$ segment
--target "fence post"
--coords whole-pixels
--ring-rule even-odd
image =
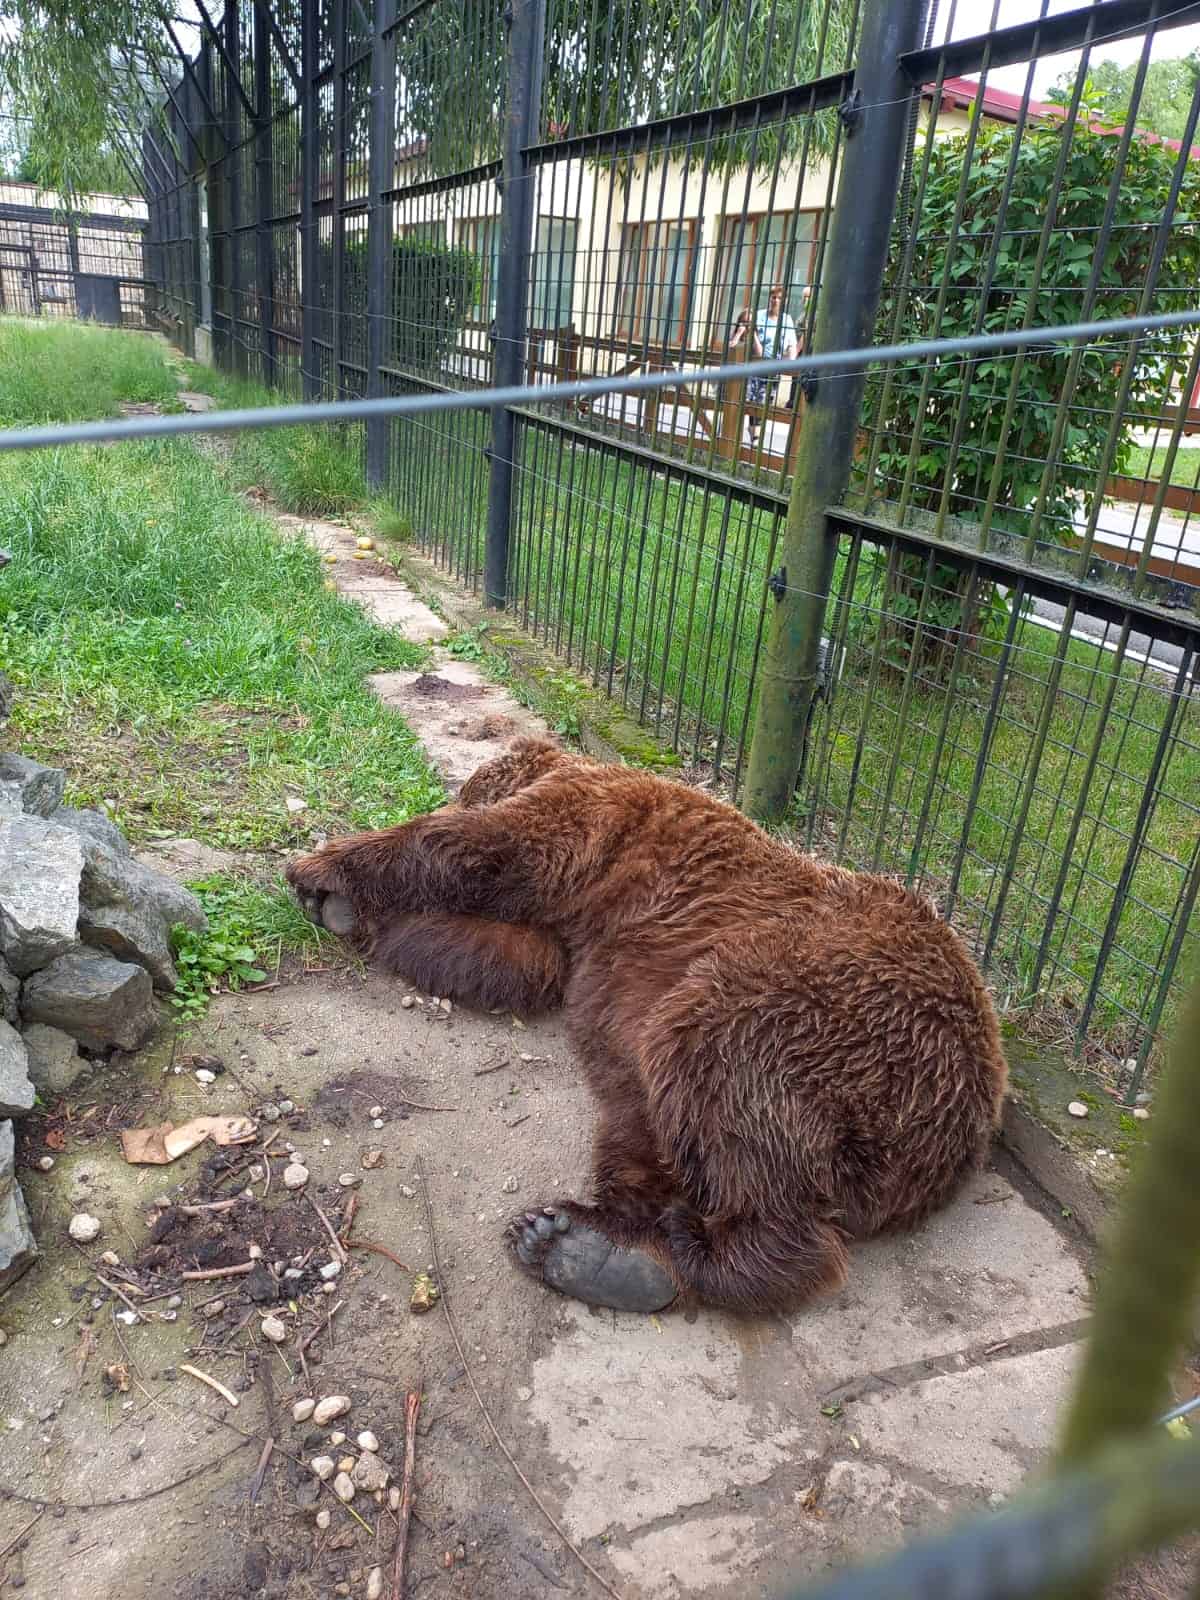
[[[318,104],[315,81],[318,69],[317,33],[319,17],[317,0],[301,0],[300,121],[301,125],[300,178],[300,213],[301,376],[303,397],[309,400],[318,398],[321,389],[316,341],[320,285],[318,277],[318,243],[315,207],[319,175],[318,152]]]
[[[545,27],[545,0],[508,0],[503,13],[506,30],[506,94],[503,130],[503,158],[500,201],[500,268],[497,287],[493,381],[500,387],[521,382],[526,346],[530,254],[533,246],[533,193],[525,147],[537,141],[540,125],[541,85]],[[485,604],[501,610],[506,604],[517,419],[511,408],[492,411],[488,508],[485,554]]]
[[[271,218],[278,212],[273,200],[273,147],[270,62],[271,42],[269,26],[262,0],[255,0],[253,17],[254,79],[255,198],[256,284],[258,292],[260,327],[260,380],[269,386],[275,384],[276,374],[274,327],[274,257]]]
[[[329,9],[333,31],[333,122],[331,146],[332,164],[331,179],[332,183],[331,258],[329,265],[329,316],[326,326],[330,334],[331,399],[343,399],[343,344],[345,325],[343,309],[345,255],[345,220],[344,216],[347,102],[346,74],[347,58],[347,19],[349,0],[330,0]]]
[[[836,547],[826,528],[826,509],[840,500],[849,481],[865,378],[861,370],[822,372],[809,392],[777,572],[771,578],[773,601],[743,802],[748,814],[765,821],[781,819],[793,797],[804,760],[806,735],[816,688],[821,633]],[[901,52],[920,47],[925,0],[871,0],[865,12],[853,93],[841,109],[846,132],[838,190],[825,257],[811,349],[814,353],[869,345],[884,273],[914,90],[898,63]]]
[[[223,20],[226,60],[224,71],[225,89],[226,147],[223,189],[229,258],[229,301],[227,363],[235,371],[244,375],[246,371],[245,350],[241,329],[244,321],[241,240],[243,186],[242,181],[242,156],[239,98],[232,79],[231,65],[239,71],[241,58],[239,6],[226,6]]]
[[[386,391],[381,368],[387,357],[391,315],[393,204],[385,195],[395,184],[395,161],[396,38],[392,27],[396,13],[396,0],[382,0],[375,11],[371,64],[371,104],[369,138],[369,197],[366,306],[367,314],[367,397],[381,397]],[[389,421],[379,417],[365,424],[365,465],[368,488],[379,491],[387,479]]]

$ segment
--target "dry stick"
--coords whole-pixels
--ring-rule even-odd
[[[429,1190],[422,1163],[417,1157],[416,1170],[421,1182],[426,1209],[431,1251],[441,1291],[440,1299],[459,1359],[489,1431],[511,1467],[531,1498],[565,1546],[580,1564],[613,1600],[623,1600],[620,1595],[597,1570],[574,1544],[528,1480],[498,1430],[477,1386],[453,1317],[449,1307],[445,1281],[441,1270]]]
[[[414,1483],[416,1426],[421,1397],[419,1391],[408,1391],[406,1398],[406,1421],[405,1452],[401,1498],[398,1514],[398,1527],[393,1565],[391,1600],[403,1600],[404,1586],[404,1572],[411,1515]]]
[[[479,1077],[495,1073],[505,1068],[509,1064],[507,1058],[496,1063],[485,1067],[474,1072],[473,1076]]]
[[[273,1438],[268,1437],[263,1447],[250,1489],[249,1499],[252,1504],[257,1500],[258,1495],[261,1490],[267,1467],[275,1447]]]
[[[200,1202],[178,1206],[179,1212],[185,1216],[196,1216],[211,1213],[217,1213],[229,1210],[242,1203],[245,1198],[245,1194],[240,1194],[231,1198],[214,1202]]]
[[[357,1192],[351,1192],[345,1215],[342,1221],[339,1236],[340,1241],[344,1245],[348,1244],[349,1235],[352,1229],[356,1213],[360,1202],[360,1198]]]
[[[344,1307],[345,1301],[339,1301],[329,1310],[325,1324],[320,1324],[308,1334],[298,1346],[298,1353],[303,1355],[318,1335],[329,1328],[333,1317]]]
[[[178,1370],[192,1376],[211,1388],[219,1394],[229,1403],[236,1408],[239,1404],[239,1399],[225,1386],[214,1378],[198,1369],[187,1364],[181,1364]]]
[[[397,1103],[428,1112],[453,1112],[459,1110],[459,1106],[430,1105],[422,1103],[403,1097],[395,1096]]]
[[[139,1321],[147,1320],[157,1314],[153,1313],[147,1314],[128,1297],[121,1289],[98,1273],[95,1273],[97,1280],[107,1289],[118,1297],[135,1315]]]
[[[347,1241],[348,1248],[355,1249],[363,1249],[383,1255],[407,1273],[414,1270],[406,1264],[386,1247],[372,1241],[355,1239]]]
[[[336,1258],[343,1265],[348,1262],[348,1257],[344,1246],[326,1215],[313,1199],[306,1193],[304,1197],[308,1202],[320,1220],[333,1245]]]
[[[2,1561],[20,1545],[28,1534],[45,1513],[46,1507],[43,1503],[42,1507],[26,1526],[0,1551],[0,1561]]]
[[[244,1275],[250,1273],[256,1264],[253,1260],[248,1262],[224,1268],[193,1270],[183,1271],[180,1275],[182,1280],[193,1281],[212,1280],[231,1276]]]

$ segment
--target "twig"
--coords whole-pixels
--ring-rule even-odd
[[[186,1281],[195,1281],[212,1280],[231,1276],[244,1275],[250,1273],[256,1264],[253,1260],[248,1262],[224,1268],[190,1270],[184,1271],[180,1274],[181,1278]]]
[[[473,1076],[478,1077],[489,1075],[504,1069],[509,1064],[507,1058],[505,1058],[496,1063],[475,1071]]]
[[[348,1238],[353,1226],[354,1219],[360,1202],[360,1198],[357,1192],[352,1192],[347,1207],[340,1229],[339,1238],[345,1246],[348,1242]]]
[[[0,1562],[4,1559],[20,1545],[28,1534],[45,1513],[46,1507],[44,1503],[41,1508],[31,1520],[0,1552]]]
[[[95,1273],[97,1280],[107,1289],[114,1294],[132,1311],[139,1321],[147,1320],[157,1315],[154,1313],[146,1314],[143,1309],[136,1305],[121,1289],[98,1273]]]
[[[216,1379],[198,1369],[186,1364],[181,1364],[178,1370],[192,1376],[211,1388],[219,1394],[229,1403],[236,1408],[239,1404],[239,1398]]]
[[[250,1488],[249,1499],[252,1504],[256,1502],[258,1495],[261,1490],[267,1467],[275,1447],[273,1438],[268,1437],[263,1447],[255,1473]]]
[[[530,1114],[525,1114],[504,1125],[508,1128],[513,1129],[519,1126],[530,1118]]]
[[[5,1498],[47,1509],[61,1508],[66,1511],[92,1512],[98,1510],[119,1508],[150,1500],[171,1492],[214,1468],[228,1462],[228,1451],[222,1453],[192,1469],[180,1477],[142,1493],[86,1502],[49,1501],[6,1487],[4,1491]],[[258,1437],[254,1435],[245,1435],[233,1448],[243,1448],[246,1443]]]
[[[347,1263],[349,1259],[344,1246],[326,1215],[312,1197],[305,1192],[305,1198],[315,1212],[329,1236],[334,1248],[336,1259],[343,1265]]]
[[[404,1572],[411,1515],[414,1483],[416,1426],[421,1397],[419,1391],[408,1391],[406,1398],[406,1420],[405,1451],[401,1498],[398,1513],[398,1527],[393,1565],[391,1600],[403,1600],[404,1588]]]
[[[428,1183],[419,1156],[415,1165],[422,1186],[432,1255],[439,1285],[441,1289],[440,1300],[459,1359],[489,1431],[514,1472],[531,1498],[565,1546],[580,1564],[613,1600],[622,1600],[620,1594],[597,1570],[573,1543],[528,1480],[498,1430],[477,1386],[453,1317],[449,1307],[445,1280],[441,1270]]]
[[[342,1309],[345,1303],[344,1301],[338,1301],[329,1311],[325,1325],[319,1325],[307,1335],[297,1348],[299,1354],[303,1355],[315,1339],[323,1330],[328,1328],[333,1316]]]
[[[199,1202],[191,1204],[179,1205],[178,1210],[183,1216],[195,1216],[231,1210],[244,1200],[244,1195],[240,1194],[232,1198],[213,1202]]]
[[[409,1273],[413,1270],[385,1246],[371,1241],[354,1239],[347,1242],[349,1249],[363,1249],[383,1255],[403,1270]]]
[[[405,1097],[393,1096],[399,1104],[406,1105],[426,1112],[455,1112],[461,1108],[457,1105],[452,1106],[440,1105],[428,1105]]]

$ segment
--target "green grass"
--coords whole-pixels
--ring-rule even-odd
[[[305,845],[317,830],[332,832],[396,823],[439,802],[443,791],[407,728],[362,685],[366,672],[419,665],[425,652],[375,625],[325,585],[316,553],[301,540],[282,537],[232,491],[218,462],[185,440],[110,448],[68,449],[0,458],[0,539],[14,555],[0,582],[0,664],[19,687],[10,740],[32,756],[66,767],[77,804],[104,804],[133,839],[182,832],[216,846],[284,852]],[[10,409],[26,378],[0,361],[0,414]],[[117,334],[154,353],[165,379],[170,378],[159,346]],[[70,329],[93,350],[91,330]],[[55,349],[64,349],[62,330],[51,328]],[[288,810],[289,795],[306,809]]]
[[[71,323],[35,323],[0,319],[0,424],[64,422],[116,415],[120,402],[157,403],[176,410],[177,383],[164,358],[164,346],[150,336]]]
[[[1158,483],[1166,467],[1167,450],[1164,443],[1154,447],[1136,446],[1131,449],[1123,476],[1146,479]],[[1184,440],[1177,451],[1170,478],[1172,484],[1193,489],[1200,487],[1200,441]]]
[[[231,437],[228,467],[231,482],[237,489],[262,488],[286,511],[309,516],[340,516],[364,503],[367,494],[363,465],[362,428],[357,425],[270,429],[237,434]],[[188,376],[196,388],[213,396],[223,410],[279,405],[281,395],[249,380],[188,363]]]

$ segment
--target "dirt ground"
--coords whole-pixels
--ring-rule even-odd
[[[769,1596],[961,1511],[1001,1503],[1046,1456],[1086,1328],[1089,1261],[1072,1229],[1013,1171],[995,1164],[919,1234],[861,1247],[844,1292],[789,1318],[743,1320],[701,1312],[650,1317],[592,1312],[529,1281],[511,1267],[501,1232],[513,1210],[586,1189],[592,1112],[558,1022],[475,1015],[337,962],[256,993],[221,997],[195,1035],[96,1070],[63,1101],[23,1125],[20,1173],[44,1256],[0,1304],[0,1591],[40,1599],[369,1600],[376,1566],[388,1595],[398,1519],[365,1490],[346,1507],[306,1464],[317,1454],[358,1456],[357,1433],[370,1428],[395,1483],[403,1467],[406,1393],[420,1391],[407,1595],[498,1600],[604,1593],[567,1541],[622,1600]],[[259,1117],[255,1144],[226,1154],[207,1144],[168,1167],[131,1167],[121,1159],[119,1129],[213,1112]],[[400,680],[378,685],[419,728],[428,704],[427,746],[453,782],[477,757],[452,718],[526,715],[489,689],[462,706]],[[1122,1593],[1154,1600],[1187,1592],[1182,1565],[1149,1563]],[[291,1418],[296,1401],[347,1395],[351,1410],[323,1428]],[[80,1209],[101,1219],[101,1236],[83,1247],[68,1239],[67,1222]],[[409,1308],[420,1272],[436,1280],[443,1302],[421,1315]],[[253,1273],[185,1281],[180,1274],[247,1262],[262,1250]],[[284,1187],[288,1144],[311,1172],[303,1192]],[[355,1197],[347,1264],[325,1278]],[[226,1386],[236,1405],[182,1369],[188,1364]],[[211,1085],[194,1078],[198,1055],[221,1066]],[[262,1335],[265,1314],[284,1324],[281,1344]],[[225,1211],[182,1212],[243,1194]],[[483,1407],[525,1481],[492,1434]]]

